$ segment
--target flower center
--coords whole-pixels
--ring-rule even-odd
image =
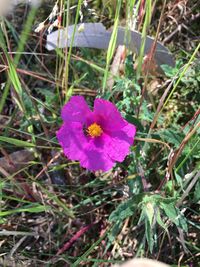
[[[94,123],[90,125],[87,129],[87,133],[92,137],[97,137],[101,136],[101,135],[103,132],[102,128],[96,123]]]

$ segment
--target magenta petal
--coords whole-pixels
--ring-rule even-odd
[[[127,123],[127,124],[124,128],[119,130],[119,131],[110,132],[109,135],[105,134],[102,136],[104,144],[104,153],[107,153],[111,159],[115,161],[122,162],[129,153],[130,151],[130,147],[133,143],[134,141],[134,137],[136,133],[136,128],[134,125]]]
[[[122,129],[126,134],[127,136],[131,141],[131,145],[133,145],[134,138],[136,134],[136,126],[132,124],[131,124],[126,121],[127,125]]]
[[[61,112],[61,116],[63,120],[63,121],[68,122],[80,122],[85,123],[87,119],[90,115],[92,113],[87,104],[83,96],[72,96],[68,102],[64,105]]]
[[[99,122],[99,123],[105,131],[115,131],[125,127],[126,123],[118,110],[115,105],[108,101],[103,99],[96,99],[94,105],[94,113],[97,118],[98,118],[97,122]]]
[[[85,148],[87,145],[88,141],[83,131],[83,127],[81,123],[73,122],[71,123],[67,123],[69,124],[64,123],[57,133],[57,138],[63,149],[64,153],[69,159],[74,160],[81,160],[84,156],[85,158]]]
[[[86,155],[85,157],[81,159],[80,164],[82,167],[86,168],[91,171],[104,171],[104,172],[109,170],[112,169],[115,164],[115,162],[108,156],[100,151],[96,150],[90,150],[90,149],[86,151]]]

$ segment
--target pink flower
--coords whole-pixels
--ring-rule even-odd
[[[102,170],[103,171],[108,171],[113,167],[116,161],[122,162],[129,152],[129,148],[133,143],[136,132],[136,127],[123,119],[120,113],[112,103],[106,100],[100,99],[96,99],[94,103],[94,109],[92,112],[82,96],[73,96],[64,106],[61,112],[61,116],[64,122],[60,129],[58,130],[57,135],[58,140],[62,147],[65,155],[70,159],[80,161],[80,165],[92,171]]]

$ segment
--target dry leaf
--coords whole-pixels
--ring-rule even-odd
[[[32,151],[26,150],[19,150],[21,151],[14,152],[10,154],[7,156],[0,158],[0,167],[6,171],[10,174],[17,172],[17,171],[26,166],[29,162],[30,161],[34,159],[34,155]]]

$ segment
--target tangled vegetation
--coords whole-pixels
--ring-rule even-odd
[[[8,14],[0,14],[0,190],[0,266],[107,266],[137,257],[144,257],[159,260],[175,267],[200,267],[200,244],[199,240],[200,222],[199,206],[200,202],[200,90],[200,50],[199,30],[200,7],[199,1],[179,0],[160,1],[148,0],[93,0],[80,0],[74,1],[53,0],[42,2],[39,8],[35,6],[35,0],[30,6],[24,1],[15,6]],[[96,153],[92,172],[89,164],[82,164],[65,156],[71,153],[64,153],[56,137],[56,133],[62,125],[61,110],[66,102],[78,95],[84,97],[90,107],[100,98],[115,105],[128,125],[136,125],[137,131],[133,142],[129,140],[130,151],[122,162],[120,155],[120,148],[124,148],[125,143],[106,148],[106,153],[110,153],[111,168],[100,169],[100,157]],[[72,45],[76,40],[78,33],[86,31],[87,23],[102,23],[98,29],[106,32],[103,39],[94,39],[95,46]],[[61,31],[66,28],[70,29],[70,25],[75,25],[72,29],[71,41],[60,49],[57,38],[52,49],[48,51],[47,40],[52,32]],[[129,47],[119,45],[120,28],[125,36],[131,29],[140,42]],[[96,132],[88,124],[84,134],[93,138],[99,137],[103,131],[100,126],[92,122]],[[109,36],[106,49],[93,48],[106,43],[105,36]],[[109,121],[111,127],[118,124],[113,116]],[[161,42],[163,46],[158,49],[157,42]],[[65,136],[65,143],[69,141],[69,135]],[[92,38],[98,38],[93,31]],[[74,114],[69,112],[68,120]],[[79,159],[74,152],[73,159]],[[77,102],[76,108],[82,108]]]

